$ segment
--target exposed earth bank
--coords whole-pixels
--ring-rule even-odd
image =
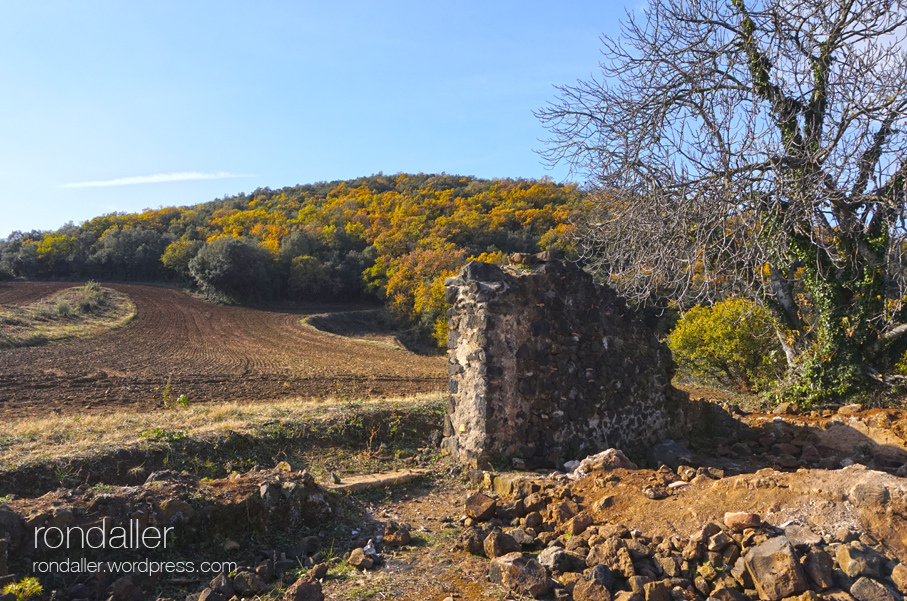
[[[716,431],[714,437],[687,444],[667,443],[651,448],[649,464],[663,463],[659,469],[638,468],[614,452],[583,464],[574,472],[465,472],[441,459],[426,445],[409,466],[428,470],[427,475],[407,484],[350,495],[329,478],[316,482],[310,474],[281,464],[213,480],[172,472],[155,472],[141,486],[86,486],[52,491],[40,497],[9,500],[0,512],[0,537],[9,537],[8,568],[22,577],[35,559],[52,559],[61,553],[33,544],[35,527],[123,523],[133,519],[152,526],[176,528],[176,557],[194,561],[237,561],[230,573],[197,575],[102,573],[61,576],[47,583],[58,591],[54,599],[214,599],[222,598],[304,599],[294,594],[305,586],[333,599],[477,599],[523,598],[670,601],[705,599],[778,599],[805,594],[837,601],[900,600],[907,546],[907,467],[893,465],[906,443],[903,411],[859,411],[846,407],[826,415],[736,415],[738,427]],[[767,550],[778,546],[768,557],[779,581],[791,577],[795,585],[781,596],[764,592],[772,579],[759,571],[755,582],[740,559]],[[845,427],[863,438],[834,437],[851,445],[823,444],[822,433]],[[726,513],[752,514],[741,528],[726,526]],[[303,583],[289,596],[286,590],[302,577]]]

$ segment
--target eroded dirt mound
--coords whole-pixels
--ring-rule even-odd
[[[129,296],[136,305],[136,317],[128,326],[92,338],[38,347],[0,351],[0,415],[18,416],[53,411],[113,410],[122,405],[149,409],[161,406],[164,387],[169,380],[171,397],[187,394],[191,402],[270,399],[294,397],[362,396],[404,395],[437,390],[445,387],[444,359],[371,345],[325,334],[299,323],[305,313],[215,305],[169,288],[129,284],[108,284],[112,288]],[[72,284],[16,282],[1,284],[0,303],[23,304]]]
[[[372,497],[356,498],[318,486],[306,471],[292,471],[284,464],[275,469],[255,470],[221,479],[201,480],[185,472],[153,472],[143,485],[124,487],[81,487],[56,490],[36,499],[14,500],[0,506],[0,541],[7,540],[7,550],[0,549],[0,568],[8,564],[9,576],[0,569],[0,586],[25,575],[38,576],[46,586],[44,598],[71,600],[86,598],[143,599],[167,598],[183,599],[190,595],[220,593],[225,598],[282,599],[285,589],[300,578],[322,580],[325,593],[337,598],[443,599],[449,594],[477,593],[469,599],[500,598],[486,581],[484,560],[451,550],[455,514],[467,492],[464,483],[435,472],[434,477]],[[153,535],[149,543],[124,549],[117,538],[123,525],[130,544],[136,532],[166,532],[168,544],[164,550]],[[371,540],[376,558],[365,567],[356,568],[356,553]],[[109,564],[139,563],[139,569],[131,571],[105,569]],[[68,549],[57,545],[61,532],[73,531]],[[168,561],[175,565],[191,565],[194,571],[161,568]],[[78,561],[66,572],[49,562]],[[85,548],[80,533],[86,532],[96,548]],[[102,546],[99,526],[107,533]],[[146,572],[146,564],[160,569]]]
[[[329,533],[293,539],[289,534],[320,530],[335,518],[337,500],[329,497],[307,472],[293,472],[285,465],[278,469],[236,474],[227,479],[204,481],[188,474],[166,471],[151,473],[144,485],[131,487],[81,488],[51,492],[37,500],[11,502],[0,506],[0,539],[6,541],[0,560],[13,574],[27,571],[68,591],[53,598],[103,598],[112,594],[116,598],[143,598],[153,590],[168,589],[204,581],[219,573],[231,573],[230,586],[249,585],[243,592],[261,593],[307,560],[324,558],[322,538],[330,545]],[[285,548],[258,558],[250,544],[251,538],[265,538],[275,532],[285,532]],[[152,567],[114,570],[107,566],[132,564]],[[0,573],[0,580],[14,581],[17,576]],[[128,582],[120,581],[118,571],[127,573]],[[116,590],[127,588],[134,594],[124,596]],[[184,569],[167,569],[168,562]],[[290,574],[287,585],[297,579]]]

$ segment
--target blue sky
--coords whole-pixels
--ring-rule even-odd
[[[546,133],[531,112],[554,98],[553,84],[571,84],[596,72],[602,34],[616,35],[624,10],[622,2],[405,2],[258,2],[130,1],[93,2],[0,0],[0,237],[14,230],[50,229],[110,212],[202,203],[228,194],[369,175],[379,172],[442,172],[479,176],[569,179],[565,168],[546,170],[535,151]]]

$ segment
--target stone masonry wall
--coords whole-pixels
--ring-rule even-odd
[[[686,396],[670,386],[674,366],[668,349],[639,321],[623,299],[610,288],[594,283],[590,275],[574,266],[541,255],[515,255],[507,268],[473,261],[447,282],[447,299],[451,304],[448,348],[450,394],[443,449],[468,466],[483,467],[506,456],[515,466],[552,467],[612,447],[643,456],[647,447],[668,435]]]

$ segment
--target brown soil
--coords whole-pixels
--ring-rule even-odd
[[[5,305],[11,306],[26,305],[32,303],[55,292],[71,287],[75,284],[68,282],[0,282],[0,306]]]
[[[170,397],[186,394],[192,402],[243,400],[252,401],[297,397],[312,398],[405,395],[442,389],[445,385],[444,358],[423,356],[322,333],[299,322],[308,312],[283,309],[259,309],[211,304],[170,288],[131,284],[104,284],[131,297],[136,306],[136,318],[127,326],[91,338],[38,347],[0,351],[0,417],[52,412],[113,411],[122,406],[148,410],[162,406],[165,384],[170,381]],[[73,284],[56,282],[9,282],[0,284],[0,305],[24,305]]]

